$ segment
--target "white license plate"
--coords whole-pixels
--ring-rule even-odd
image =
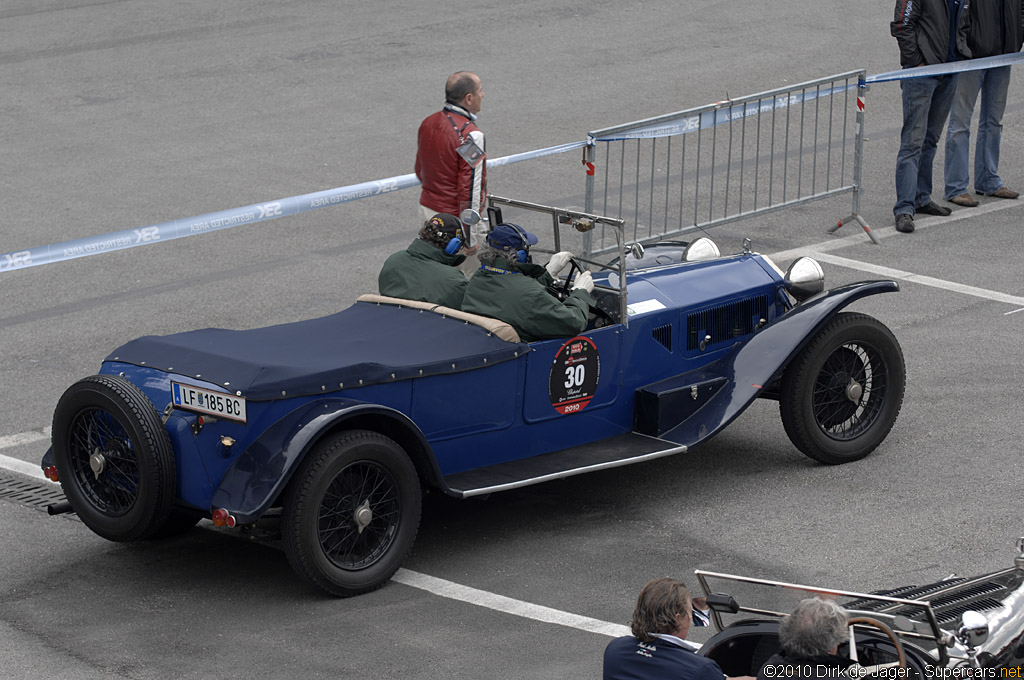
[[[172,401],[175,406],[185,409],[243,423],[246,423],[246,402],[243,397],[221,392],[216,392],[193,386],[171,381]]]

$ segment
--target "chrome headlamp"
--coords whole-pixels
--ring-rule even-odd
[[[814,259],[807,257],[800,257],[790,265],[784,277],[785,283],[788,290],[796,299],[802,301],[824,290],[824,273],[819,263]]]
[[[687,245],[682,256],[683,261],[687,262],[709,260],[720,257],[720,251],[716,244],[710,239],[706,237],[701,237]]]

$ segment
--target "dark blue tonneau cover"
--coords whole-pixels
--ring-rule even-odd
[[[363,385],[470,370],[506,361],[530,350],[528,345],[502,341],[481,327],[429,311],[357,301],[353,306],[327,317],[251,330],[204,329],[163,336],[145,336],[124,344],[108,356],[106,361],[119,361],[194,377],[223,386],[230,392],[240,391],[249,400],[264,400],[323,393]]]

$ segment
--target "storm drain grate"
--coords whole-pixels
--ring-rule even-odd
[[[64,501],[65,497],[60,486],[49,482],[40,482],[20,478],[16,479],[5,475],[0,475],[0,499],[16,503],[45,512],[49,505]]]

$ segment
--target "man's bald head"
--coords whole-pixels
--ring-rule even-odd
[[[474,114],[478,113],[481,107],[483,96],[483,89],[479,78],[476,74],[466,71],[460,71],[451,75],[446,82],[446,102],[463,108]]]

